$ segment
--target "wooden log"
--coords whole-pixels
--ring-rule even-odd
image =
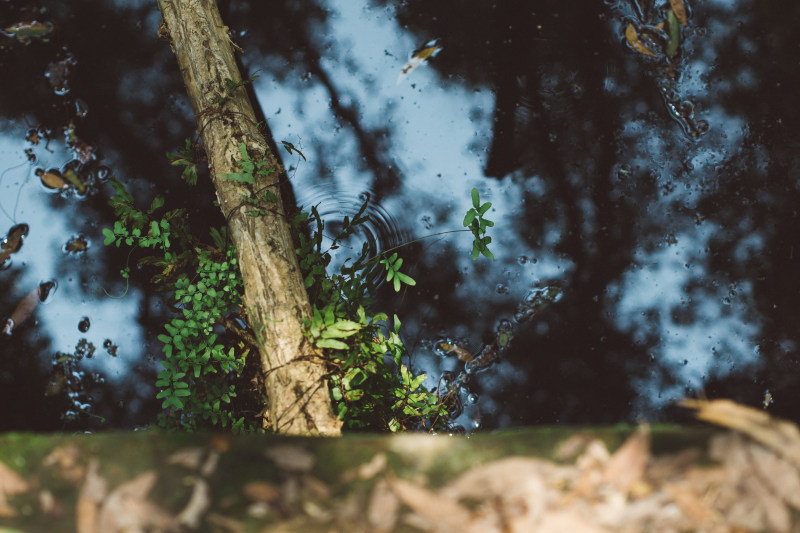
[[[302,318],[311,316],[311,310],[296,256],[290,228],[280,201],[274,203],[264,216],[246,216],[240,208],[243,199],[266,187],[280,199],[278,182],[285,173],[259,129],[236,64],[232,41],[214,0],[158,0],[163,19],[159,34],[169,40],[178,62],[208,158],[211,174],[222,213],[229,221],[229,227],[237,252],[245,289],[245,302],[252,327],[261,342],[260,351],[261,362],[266,378],[265,391],[268,401],[269,425],[280,434],[340,436],[341,422],[332,411],[326,377],[326,367],[321,353],[304,338]],[[266,162],[277,171],[257,179],[254,185],[236,182],[219,175],[241,171],[239,145],[245,143],[249,158]]]

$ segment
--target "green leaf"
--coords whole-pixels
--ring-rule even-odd
[[[474,209],[470,209],[466,214],[463,221],[462,226],[467,227],[470,225],[477,215],[477,213]]]
[[[480,204],[480,199],[479,192],[477,188],[473,188],[471,192],[472,201],[473,205],[476,210],[479,208]]]
[[[397,271],[396,275],[397,277],[401,282],[411,286],[415,286],[416,285],[416,281],[414,279],[407,275]]]
[[[103,228],[102,232],[105,237],[103,245],[108,245],[112,243],[116,238],[115,234],[109,229],[107,228]]]
[[[338,350],[346,350],[350,347],[347,344],[341,341],[333,339],[321,339],[316,342],[317,346],[321,348],[328,348]]]
[[[482,216],[483,215],[491,208],[492,204],[491,202],[487,202],[481,206],[478,210],[478,215]]]

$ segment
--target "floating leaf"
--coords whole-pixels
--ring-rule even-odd
[[[680,22],[682,26],[686,26],[688,23],[686,10],[683,4],[682,0],[670,0],[672,11]]]
[[[677,53],[680,43],[680,27],[677,16],[673,11],[669,11],[667,15],[667,19],[669,30],[669,39],[665,50],[668,57],[672,58]]]
[[[40,38],[50,33],[53,29],[53,25],[47,22],[30,21],[32,22],[19,22],[3,29],[3,33],[10,37],[14,37],[22,42],[26,42],[31,38]]]
[[[43,283],[38,287],[31,291],[22,298],[6,323],[2,331],[3,334],[11,335],[12,331],[27,319],[35,309],[40,301],[44,302],[48,297],[57,284],[53,281]]]
[[[397,80],[398,84],[415,69],[423,64],[430,58],[435,56],[442,49],[438,39],[434,39],[418,50],[414,51],[411,58],[404,66]]]
[[[71,168],[67,168],[64,172],[63,176],[75,187],[80,195],[85,194],[86,188],[84,184],[76,172]]]
[[[636,51],[643,54],[655,57],[656,55],[643,44],[638,35],[636,29],[632,23],[629,23],[626,29],[625,33],[626,39],[631,47]]]
[[[12,254],[16,253],[22,246],[24,237],[29,233],[29,225],[22,223],[24,224],[18,224],[12,227],[5,238],[0,243],[0,269],[7,268],[10,264],[9,260]]]
[[[66,181],[59,171],[55,169],[51,169],[47,171],[38,168],[35,175],[39,176],[44,186],[49,189],[58,190],[66,188],[68,185]]]

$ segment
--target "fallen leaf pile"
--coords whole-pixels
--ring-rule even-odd
[[[612,454],[602,441],[586,433],[575,433],[554,449],[555,461],[532,457],[512,456],[473,466],[443,484],[436,472],[439,461],[453,450],[453,439],[432,437],[386,438],[382,449],[363,462],[346,465],[351,448],[339,446],[333,455],[323,453],[333,441],[274,440],[254,457],[245,458],[230,451],[230,437],[215,437],[210,444],[180,449],[166,457],[164,465],[146,470],[125,481],[112,483],[104,472],[113,471],[120,465],[104,464],[71,445],[58,446],[42,461],[39,473],[26,477],[0,462],[0,532],[7,523],[24,532],[13,519],[42,512],[52,520],[62,519],[79,533],[138,531],[298,532],[302,531],[385,532],[398,530],[428,532],[562,532],[579,533],[626,532],[798,532],[800,509],[800,432],[795,425],[773,419],[766,412],[721,401],[684,401],[701,419],[736,430],[713,435],[706,448],[685,449],[666,455],[652,455],[650,428],[643,424]],[[171,478],[181,495],[171,507],[154,496],[159,484]],[[76,490],[76,499],[45,486],[43,473],[48,471]],[[245,464],[232,475],[233,464]],[[75,501],[72,512],[64,501]],[[347,446],[358,446],[356,437]]]

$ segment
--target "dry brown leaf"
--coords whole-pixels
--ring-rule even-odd
[[[67,182],[59,172],[55,171],[49,171],[47,172],[43,172],[39,175],[40,179],[44,186],[50,189],[63,189],[69,186],[68,185]]]
[[[396,494],[392,491],[388,482],[384,479],[379,479],[375,484],[372,491],[367,508],[366,514],[366,518],[371,530],[378,533],[392,531],[396,525],[398,512],[400,503]]]
[[[99,513],[99,508],[100,502],[104,499],[107,492],[107,484],[105,480],[99,476],[99,461],[96,459],[91,459],[89,463],[84,481],[78,496],[75,515],[77,533],[98,533],[97,524]]]
[[[171,454],[167,458],[167,464],[172,464],[181,466],[193,470],[199,470],[206,453],[206,449],[202,447],[191,447],[181,449]]]
[[[446,533],[471,531],[472,518],[469,512],[452,499],[442,496],[415,483],[401,479],[396,478],[388,480],[389,485],[402,502],[420,516],[429,526],[429,531]]]
[[[259,481],[253,481],[245,484],[242,488],[242,492],[247,499],[254,502],[269,503],[277,502],[280,497],[280,492],[274,485],[267,482]]]
[[[4,463],[0,462],[0,517],[11,517],[16,516],[15,510],[8,505],[7,497],[26,492],[29,490],[29,484],[20,474],[6,466]]]
[[[686,10],[683,4],[682,0],[670,0],[670,4],[672,9],[682,26],[686,26],[688,23]]]
[[[800,432],[796,425],[770,417],[767,413],[761,410],[739,405],[729,400],[716,400],[712,401],[683,399],[680,403],[684,406],[698,411],[695,415],[700,419],[722,426],[738,430],[780,454],[792,463],[795,468],[800,468]]]
[[[674,483],[665,483],[662,488],[679,507],[686,516],[701,529],[707,525],[721,520],[721,517],[710,508],[703,499],[699,498],[697,493],[688,488],[682,484]]]
[[[648,424],[642,424],[611,457],[605,467],[603,475],[604,482],[616,488],[625,494],[629,494],[635,486],[644,482],[644,473],[650,453],[650,432]]]
[[[301,447],[289,445],[279,445],[269,447],[265,452],[266,456],[274,461],[279,468],[289,471],[307,473],[313,468],[315,461],[315,457]]]
[[[750,450],[750,455],[753,461],[753,466],[758,474],[775,494],[781,495],[786,501],[796,509],[800,511],[800,472],[787,461],[768,450],[758,445],[751,445]]]
[[[143,473],[133,479],[122,484],[109,494],[101,508],[98,523],[98,533],[106,533],[152,529],[159,531],[168,531],[176,528],[177,522],[172,516],[157,505],[147,500],[147,496],[157,480],[157,475],[155,471],[151,470]]]
[[[626,28],[625,33],[626,39],[632,48],[636,51],[643,54],[655,57],[657,55],[654,53],[645,46],[639,38],[635,26],[630,22]]]
[[[189,501],[183,510],[178,514],[177,519],[179,523],[191,529],[195,529],[199,527],[202,515],[206,513],[211,504],[211,498],[210,489],[207,482],[201,478],[193,478],[193,490]]]

